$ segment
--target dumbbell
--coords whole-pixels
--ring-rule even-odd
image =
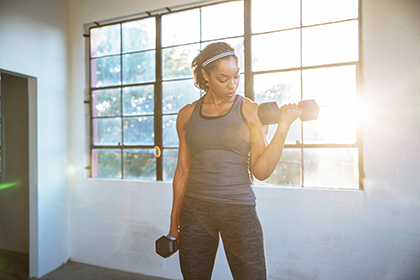
[[[177,247],[177,239],[169,235],[163,235],[158,239],[156,240],[155,245],[156,253],[161,256],[161,257],[166,258],[170,256],[176,252],[178,248]]]
[[[280,118],[281,111],[276,102],[266,102],[268,103],[263,103],[259,105],[258,112],[258,116],[260,120],[263,125],[273,124],[277,124],[279,122]],[[301,121],[305,121],[316,120],[318,117],[319,111],[319,107],[314,99],[304,100],[299,102],[298,105],[302,110],[300,117]]]

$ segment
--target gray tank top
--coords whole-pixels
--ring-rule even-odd
[[[186,128],[185,135],[186,142],[191,154],[191,163],[188,184],[184,195],[212,202],[222,203],[255,205],[255,196],[252,186],[252,178],[250,170],[250,131],[248,125],[242,112],[242,105],[243,97],[238,94],[229,112],[225,115],[214,117],[205,116],[201,114],[201,110],[204,96],[197,102]]]

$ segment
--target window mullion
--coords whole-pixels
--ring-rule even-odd
[[[251,69],[251,63],[252,65],[251,56],[251,4],[251,0],[245,0],[244,3],[244,48],[245,70],[245,96],[253,100],[255,99],[253,87],[253,75]]]
[[[363,42],[362,31],[363,29],[362,0],[358,0],[358,57],[358,61],[356,65],[356,91],[357,97],[361,97],[363,94],[363,88],[362,90],[363,82]],[[358,148],[359,179],[359,189],[364,190],[364,179],[365,177],[363,161],[363,133],[362,126],[358,125],[356,133],[356,141]]]
[[[124,148],[123,150],[124,142],[124,129],[123,108],[123,100],[122,87],[120,87],[120,104],[121,124],[121,142],[119,145],[120,150],[121,166],[121,178],[124,179]],[[122,25],[120,22],[120,74],[120,85],[123,85],[123,56],[123,38]]]
[[[162,65],[162,19],[161,15],[156,15],[156,53],[155,51],[156,58],[156,74],[155,93],[154,100],[155,104],[154,113],[155,146],[159,147],[163,154],[163,141],[162,110],[162,70],[163,72]],[[156,157],[156,177],[158,181],[163,181],[163,168],[162,153],[160,157]]]
[[[92,62],[91,55],[91,48],[92,50],[91,43],[91,39],[92,41],[91,34],[91,29],[89,29],[88,51],[89,61],[89,68],[88,72],[89,78],[89,104],[88,102],[89,108],[89,132],[90,140],[89,159],[90,159],[88,168],[87,166],[88,173],[89,171],[88,177],[92,177],[93,172],[92,171],[93,162],[92,161],[92,153],[94,144],[93,137],[93,112],[92,105],[93,107],[92,91],[93,93],[92,85],[92,81],[91,60]]]

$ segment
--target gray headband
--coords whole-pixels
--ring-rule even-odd
[[[212,62],[223,57],[229,56],[231,55],[235,55],[235,52],[233,51],[227,51],[229,52],[222,53],[211,58],[202,63],[202,66],[203,68]]]

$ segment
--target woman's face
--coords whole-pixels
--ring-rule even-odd
[[[213,70],[209,72],[209,76],[203,69],[202,72],[204,77],[208,82],[209,88],[208,92],[210,92],[223,99],[231,99],[235,94],[238,88],[240,77],[238,63],[236,59],[232,56],[225,59],[220,59],[218,62],[219,65]]]

